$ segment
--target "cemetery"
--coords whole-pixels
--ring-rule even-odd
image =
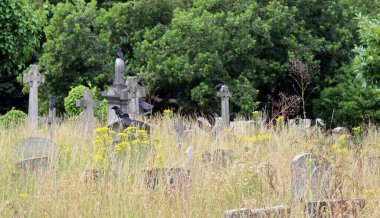
[[[1,64],[0,73],[0,133],[0,217],[186,217],[265,218],[341,218],[380,217],[380,123],[377,78],[380,25],[379,19],[380,7],[377,3],[353,4],[349,9],[345,1],[327,1],[308,2],[310,12],[303,14],[298,12],[304,5],[296,1],[248,1],[244,3],[237,1],[121,1],[20,1],[11,0],[0,4],[2,12],[8,6],[16,10],[15,16],[8,10],[9,18],[0,14],[0,26],[10,26],[17,19],[32,19],[26,28],[20,20],[15,31],[9,33],[16,39],[25,27],[34,43],[19,39],[25,50],[1,41],[5,36],[0,33]],[[334,25],[326,24],[323,15],[342,28],[339,32]],[[344,43],[328,34],[337,34],[340,38],[348,37]],[[355,14],[356,23],[346,17]],[[343,45],[351,40],[356,44]]]

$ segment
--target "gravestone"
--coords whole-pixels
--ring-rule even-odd
[[[340,217],[345,218],[358,217],[362,217],[364,206],[365,208],[365,199],[354,199],[350,200],[344,200],[318,201],[306,202],[306,211],[309,218],[321,218]]]
[[[82,116],[83,122],[85,123],[86,127],[91,127],[93,118],[94,118],[94,112],[93,107],[98,107],[100,106],[100,102],[97,100],[93,100],[92,90],[88,89],[85,89],[84,92],[84,98],[77,101],[77,107],[83,107],[84,109]]]
[[[331,190],[332,165],[326,159],[321,156],[315,154],[309,153],[304,153],[306,154],[301,154],[295,157],[292,162],[292,186],[294,198],[297,200],[303,200],[309,192],[311,194],[313,199],[324,199],[327,197]]]
[[[44,83],[46,77],[38,72],[38,67],[36,64],[32,64],[28,73],[23,75],[23,83],[27,83],[30,87],[29,94],[28,116],[28,123],[30,127],[34,130],[38,130],[38,86],[43,83]]]
[[[337,127],[333,129],[332,132],[333,141],[334,143],[338,143],[338,138],[344,134],[347,136],[346,139],[346,140],[350,138],[350,130],[349,132],[348,128],[344,127]]]
[[[175,121],[175,123],[173,127],[173,129],[174,129],[176,133],[176,137],[177,145],[180,147],[182,144],[184,134],[185,130],[185,127],[183,123],[182,118],[181,120],[178,116]]]
[[[291,208],[287,206],[276,206],[272,207],[256,209],[251,209],[243,208],[225,211],[224,213],[224,217],[227,218],[290,218]]]
[[[35,171],[37,170],[44,171],[49,167],[49,162],[54,159],[57,151],[56,145],[51,141],[47,139],[40,137],[31,137],[22,140],[16,143],[16,155],[19,160],[18,165],[19,167],[27,172]]]
[[[375,156],[373,157],[369,157],[368,160],[368,171],[375,174],[380,175],[380,156]]]
[[[213,135],[217,135],[218,133],[223,132],[223,131],[226,127],[222,117],[216,117],[215,120],[215,124],[212,129],[211,132]]]
[[[232,163],[232,150],[228,149],[216,149],[211,152],[207,151],[202,152],[201,159],[201,163],[205,166],[209,166],[210,164],[212,168],[217,169],[224,168],[228,166]]]
[[[222,116],[223,123],[225,127],[229,127],[230,123],[229,103],[229,99],[232,95],[232,94],[229,90],[228,86],[226,85],[222,85],[220,89],[217,93],[217,96],[221,98],[221,107],[222,113],[221,118]]]
[[[159,185],[163,186],[166,192],[171,192],[175,190],[182,191],[186,191],[186,192],[190,191],[191,185],[190,170],[179,167],[180,168],[155,168],[143,170],[144,178],[144,183],[146,187],[155,190]]]

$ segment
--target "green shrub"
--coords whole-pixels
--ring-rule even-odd
[[[0,116],[0,125],[4,125],[4,126],[8,127],[12,125],[15,125],[24,123],[27,118],[27,114],[22,111],[12,108],[12,109],[2,116]]]

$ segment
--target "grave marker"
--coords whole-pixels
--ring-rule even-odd
[[[19,161],[17,164],[19,167],[27,172],[35,171],[39,170],[44,171],[48,168],[49,162],[55,158],[57,151],[55,144],[51,141],[47,139],[40,137],[30,137],[19,141],[16,145],[16,154],[18,157]]]
[[[223,123],[225,127],[229,127],[230,123],[229,103],[229,99],[232,95],[232,94],[229,90],[229,89],[227,85],[222,85],[219,92],[217,92],[217,96],[221,98],[221,107],[222,113],[221,118],[222,116]]]
[[[77,101],[77,107],[83,107],[84,109],[82,118],[84,119],[83,121],[85,122],[86,126],[91,126],[93,117],[94,117],[94,112],[93,107],[98,107],[100,106],[100,102],[97,100],[93,100],[92,92],[93,91],[89,89],[85,89],[84,92],[84,98]]]
[[[37,68],[39,67],[35,64],[32,64],[28,73],[23,75],[23,83],[30,85],[29,96],[28,117],[28,121],[30,126],[33,130],[37,130],[38,128],[38,86],[43,83],[44,83],[45,79],[45,76],[39,73]]]
[[[313,199],[325,199],[330,192],[331,188],[332,165],[326,159],[321,156],[314,154],[310,153],[307,153],[296,156],[293,160],[292,163],[292,186],[294,198],[297,200],[302,200],[307,193],[311,192]]]
[[[273,207],[264,208],[256,209],[251,209],[243,208],[225,211],[224,213],[224,217],[227,218],[274,218],[272,217],[279,218],[290,218],[291,208],[287,206],[275,206]]]
[[[306,211],[309,218],[320,218],[341,217],[345,218],[352,217],[361,217],[363,210],[365,206],[365,199],[354,199],[352,200],[342,200],[320,201],[314,201],[306,203]]]

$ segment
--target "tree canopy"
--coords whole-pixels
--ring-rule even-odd
[[[220,110],[215,85],[221,82],[227,84],[233,93],[231,111],[236,114],[247,115],[253,110],[273,107],[281,93],[290,96],[298,93],[290,73],[292,60],[298,60],[309,66],[317,66],[319,70],[310,81],[305,108],[307,117],[320,117],[329,120],[334,116],[333,123],[357,123],[377,117],[377,101],[367,102],[368,94],[377,95],[379,60],[379,17],[380,7],[378,1],[370,0],[354,1],[276,0],[272,1],[254,0],[247,1],[219,0],[174,0],[152,1],[147,0],[125,1],[87,1],[83,0],[67,1],[19,1],[5,0],[0,5],[0,23],[2,28],[7,27],[0,34],[1,62],[1,81],[15,79],[27,63],[33,50],[39,55],[39,64],[46,66],[47,81],[41,88],[41,111],[51,95],[56,96],[59,111],[64,112],[63,101],[73,86],[84,85],[104,90],[112,83],[116,50],[121,50],[128,61],[127,68],[133,69],[143,78],[151,94],[156,94],[162,97],[168,93],[180,101],[180,111],[187,113],[200,112],[212,114]],[[8,96],[17,94],[19,87],[7,89],[8,85],[2,81],[0,88],[11,90],[5,94],[11,102],[15,102]],[[356,108],[363,108],[355,113],[347,113]]]

